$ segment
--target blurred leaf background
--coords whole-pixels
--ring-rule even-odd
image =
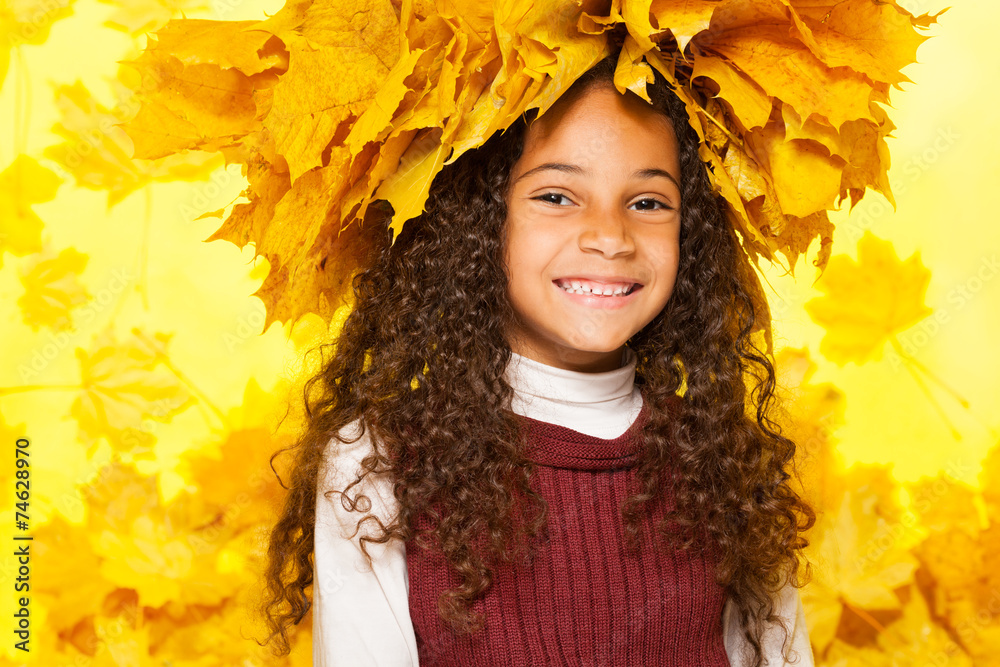
[[[318,316],[263,331],[264,307],[253,294],[268,271],[263,259],[224,241],[202,243],[219,227],[219,218],[201,215],[237,204],[247,181],[217,154],[193,153],[151,161],[130,159],[132,143],[115,124],[137,113],[134,72],[118,63],[138,57],[149,33],[176,17],[256,21],[279,10],[283,1],[225,0],[116,2],[0,1],[0,115],[0,299],[5,363],[0,368],[0,435],[11,458],[0,469],[0,518],[6,540],[15,535],[15,439],[31,440],[31,653],[17,651],[10,633],[0,649],[0,663],[54,665],[311,665],[311,617],[303,620],[290,657],[278,661],[254,642],[264,630],[248,613],[263,564],[263,542],[281,494],[268,457],[292,439],[298,426],[305,350],[332,333]],[[1000,6],[964,1],[941,16],[906,75],[915,82],[894,93],[891,183],[898,208],[871,191],[853,211],[835,212],[834,256],[820,281],[801,268],[795,278],[766,269],[787,424],[799,444],[802,491],[821,512],[808,552],[815,579],[801,592],[819,665],[1000,665],[1000,612],[1000,345],[1000,232],[990,197],[999,176],[995,80],[1000,63],[991,34]],[[12,545],[0,559],[0,610],[8,620],[15,609],[17,568]],[[939,4],[901,2],[913,14],[940,11]]]

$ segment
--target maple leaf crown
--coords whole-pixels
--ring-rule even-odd
[[[893,201],[888,179],[889,153],[884,139],[894,127],[886,114],[890,88],[908,80],[899,70],[914,61],[916,50],[936,16],[915,16],[892,0],[684,0],[494,0],[362,0],[349,6],[330,0],[295,0],[264,21],[171,20],[138,58],[128,63],[154,82],[141,90],[142,108],[123,128],[135,142],[135,157],[158,158],[186,149],[221,151],[228,161],[243,163],[249,203],[237,205],[211,240],[222,238],[242,246],[252,241],[271,267],[258,293],[267,307],[266,325],[314,311],[329,321],[336,307],[349,302],[352,245],[373,202],[388,202],[394,242],[406,221],[422,213],[433,179],[440,171],[533,108],[541,116],[588,68],[617,52],[614,86],[650,101],[646,88],[658,71],[685,105],[714,189],[721,194],[744,251],[753,262],[785,256],[790,271],[815,238],[820,240],[813,264],[822,271],[831,254],[833,226],[826,213],[849,197],[852,209],[870,187]]]

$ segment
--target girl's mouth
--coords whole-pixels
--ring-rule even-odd
[[[641,288],[641,284],[634,282],[602,283],[583,280],[569,280],[559,279],[552,282],[558,287],[568,293],[606,298],[627,296]]]
[[[615,309],[623,307],[632,301],[643,287],[642,284],[631,282],[627,283],[599,284],[588,281],[565,280],[555,280],[552,284],[569,299],[581,305],[590,307]]]

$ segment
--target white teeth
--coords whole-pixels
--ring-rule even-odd
[[[631,286],[628,288],[620,286],[613,287],[609,286],[604,288],[596,287],[592,289],[578,281],[568,281],[568,283],[558,286],[565,291],[576,294],[587,294],[605,296],[617,296],[624,295]]]

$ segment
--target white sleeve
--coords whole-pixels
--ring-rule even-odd
[[[323,494],[334,489],[340,492],[357,477],[362,459],[372,451],[367,431],[356,443],[342,443],[334,437],[328,445],[318,478],[314,554],[313,610],[313,667],[418,667],[415,635],[409,613],[405,544],[395,539],[385,544],[365,543],[372,558],[372,567],[368,566],[360,545],[361,534],[375,535],[377,528],[373,521],[367,521],[353,538],[349,538],[365,511],[348,512],[341,503],[341,493]],[[349,490],[352,499],[361,493],[371,498],[371,509],[386,525],[399,509],[385,475],[370,475],[362,482]],[[358,434],[358,422],[352,422],[341,432],[352,439]]]
[[[783,617],[789,629],[790,641],[783,656],[781,651],[784,633],[781,628],[773,625],[766,628],[762,643],[764,652],[765,664],[769,667],[814,667],[814,657],[812,651],[799,590],[788,582],[779,592],[775,600],[777,614]],[[739,626],[735,605],[730,598],[726,601],[723,611],[723,622],[724,644],[731,667],[746,667],[746,656],[751,649]]]

